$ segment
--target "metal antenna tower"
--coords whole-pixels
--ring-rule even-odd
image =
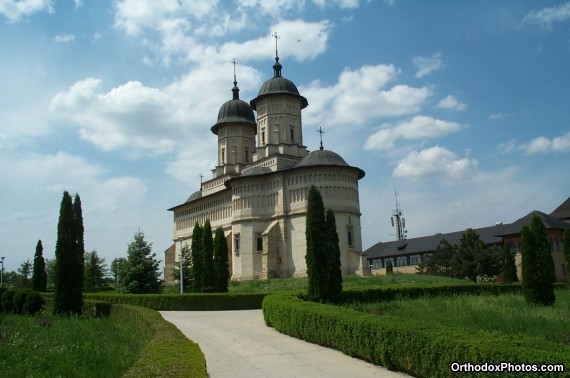
[[[395,189],[396,209],[392,211],[392,215],[391,219],[392,227],[396,227],[396,234],[398,240],[403,240],[407,238],[407,232],[405,223],[405,219],[403,216],[403,211],[400,207],[398,200],[398,193]]]

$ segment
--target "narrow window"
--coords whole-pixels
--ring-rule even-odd
[[[257,237],[257,250],[258,252],[262,252],[263,250],[263,241],[261,236],[259,234]]]
[[[292,144],[295,141],[294,136],[294,130],[292,127],[290,130],[290,140]]]
[[[245,162],[249,162],[249,149],[247,148],[245,148],[244,152]]]
[[[225,164],[225,148],[222,148],[221,151],[221,163],[224,164]]]
[[[234,251],[236,255],[238,255],[240,250],[240,238],[239,234],[235,236],[234,241]]]
[[[261,137],[261,145],[265,145],[265,130],[262,130]]]

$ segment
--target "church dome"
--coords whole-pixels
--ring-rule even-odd
[[[256,132],[256,126],[255,119],[252,108],[248,103],[240,99],[239,98],[239,90],[235,81],[233,90],[232,88],[233,95],[233,99],[226,102],[221,106],[218,114],[217,123],[210,128],[212,132],[217,135],[219,129],[223,124],[234,123],[249,123]]]
[[[291,81],[281,76],[281,72],[282,66],[279,62],[279,58],[276,56],[276,62],[273,67],[274,69],[274,77],[268,80],[262,85],[256,98],[250,101],[251,107],[256,110],[257,103],[262,97],[273,94],[290,94],[299,98],[301,102],[301,109],[308,107],[308,102],[305,97],[301,96],[295,84]]]
[[[195,191],[186,201],[186,203],[191,202],[198,199],[202,198],[202,191]]]
[[[295,167],[327,166],[340,166],[349,167],[358,170],[359,174],[359,179],[363,177],[365,173],[359,168],[349,166],[346,162],[341,156],[334,152],[328,150],[320,149],[310,153],[301,159]]]

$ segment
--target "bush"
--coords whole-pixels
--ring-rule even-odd
[[[28,291],[27,289],[21,289],[16,291],[13,297],[13,305],[14,303],[13,311],[18,314],[23,314],[23,309],[26,298]]]
[[[23,308],[23,313],[33,315],[41,311],[45,303],[44,299],[42,297],[38,291],[27,291],[25,297]]]
[[[1,299],[1,306],[3,311],[9,313],[14,312],[14,296],[16,292],[16,291],[12,289],[9,289],[3,292]]]
[[[568,360],[568,348],[560,348],[560,344],[545,341],[523,335],[507,336],[492,332],[475,332],[423,324],[416,320],[387,315],[379,316],[330,305],[307,302],[295,295],[274,294],[266,297],[263,303],[263,313],[266,324],[283,333],[314,343],[339,350],[346,354],[394,370],[402,371],[417,377],[452,377],[450,366],[452,362],[489,363],[500,363],[504,361],[529,364],[561,363]],[[507,376],[516,376],[521,373],[515,373]]]

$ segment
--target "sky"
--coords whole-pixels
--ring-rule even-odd
[[[359,182],[363,249],[378,242],[396,239],[390,220],[397,190],[409,238],[511,222],[534,210],[550,213],[570,195],[570,74],[570,2],[537,0],[426,1],[414,0],[263,0],[222,1],[174,0],[0,0],[0,255],[5,257],[5,270],[15,270],[27,259],[33,260],[36,243],[41,238],[46,258],[54,258],[60,204],[64,190],[82,197],[86,251],[94,250],[110,264],[114,258],[124,257],[136,231],[141,230],[161,261],[173,238],[173,214],[166,209],[182,203],[200,187],[200,173],[209,179],[217,158],[217,138],[210,131],[221,105],[232,97],[234,58],[241,100],[255,98],[262,83],[273,76],[276,32],[283,76],[293,81],[310,104],[302,113],[304,143],[310,151],[319,148],[318,128],[322,126],[324,147],[340,154],[349,164],[363,169],[367,175]]]

